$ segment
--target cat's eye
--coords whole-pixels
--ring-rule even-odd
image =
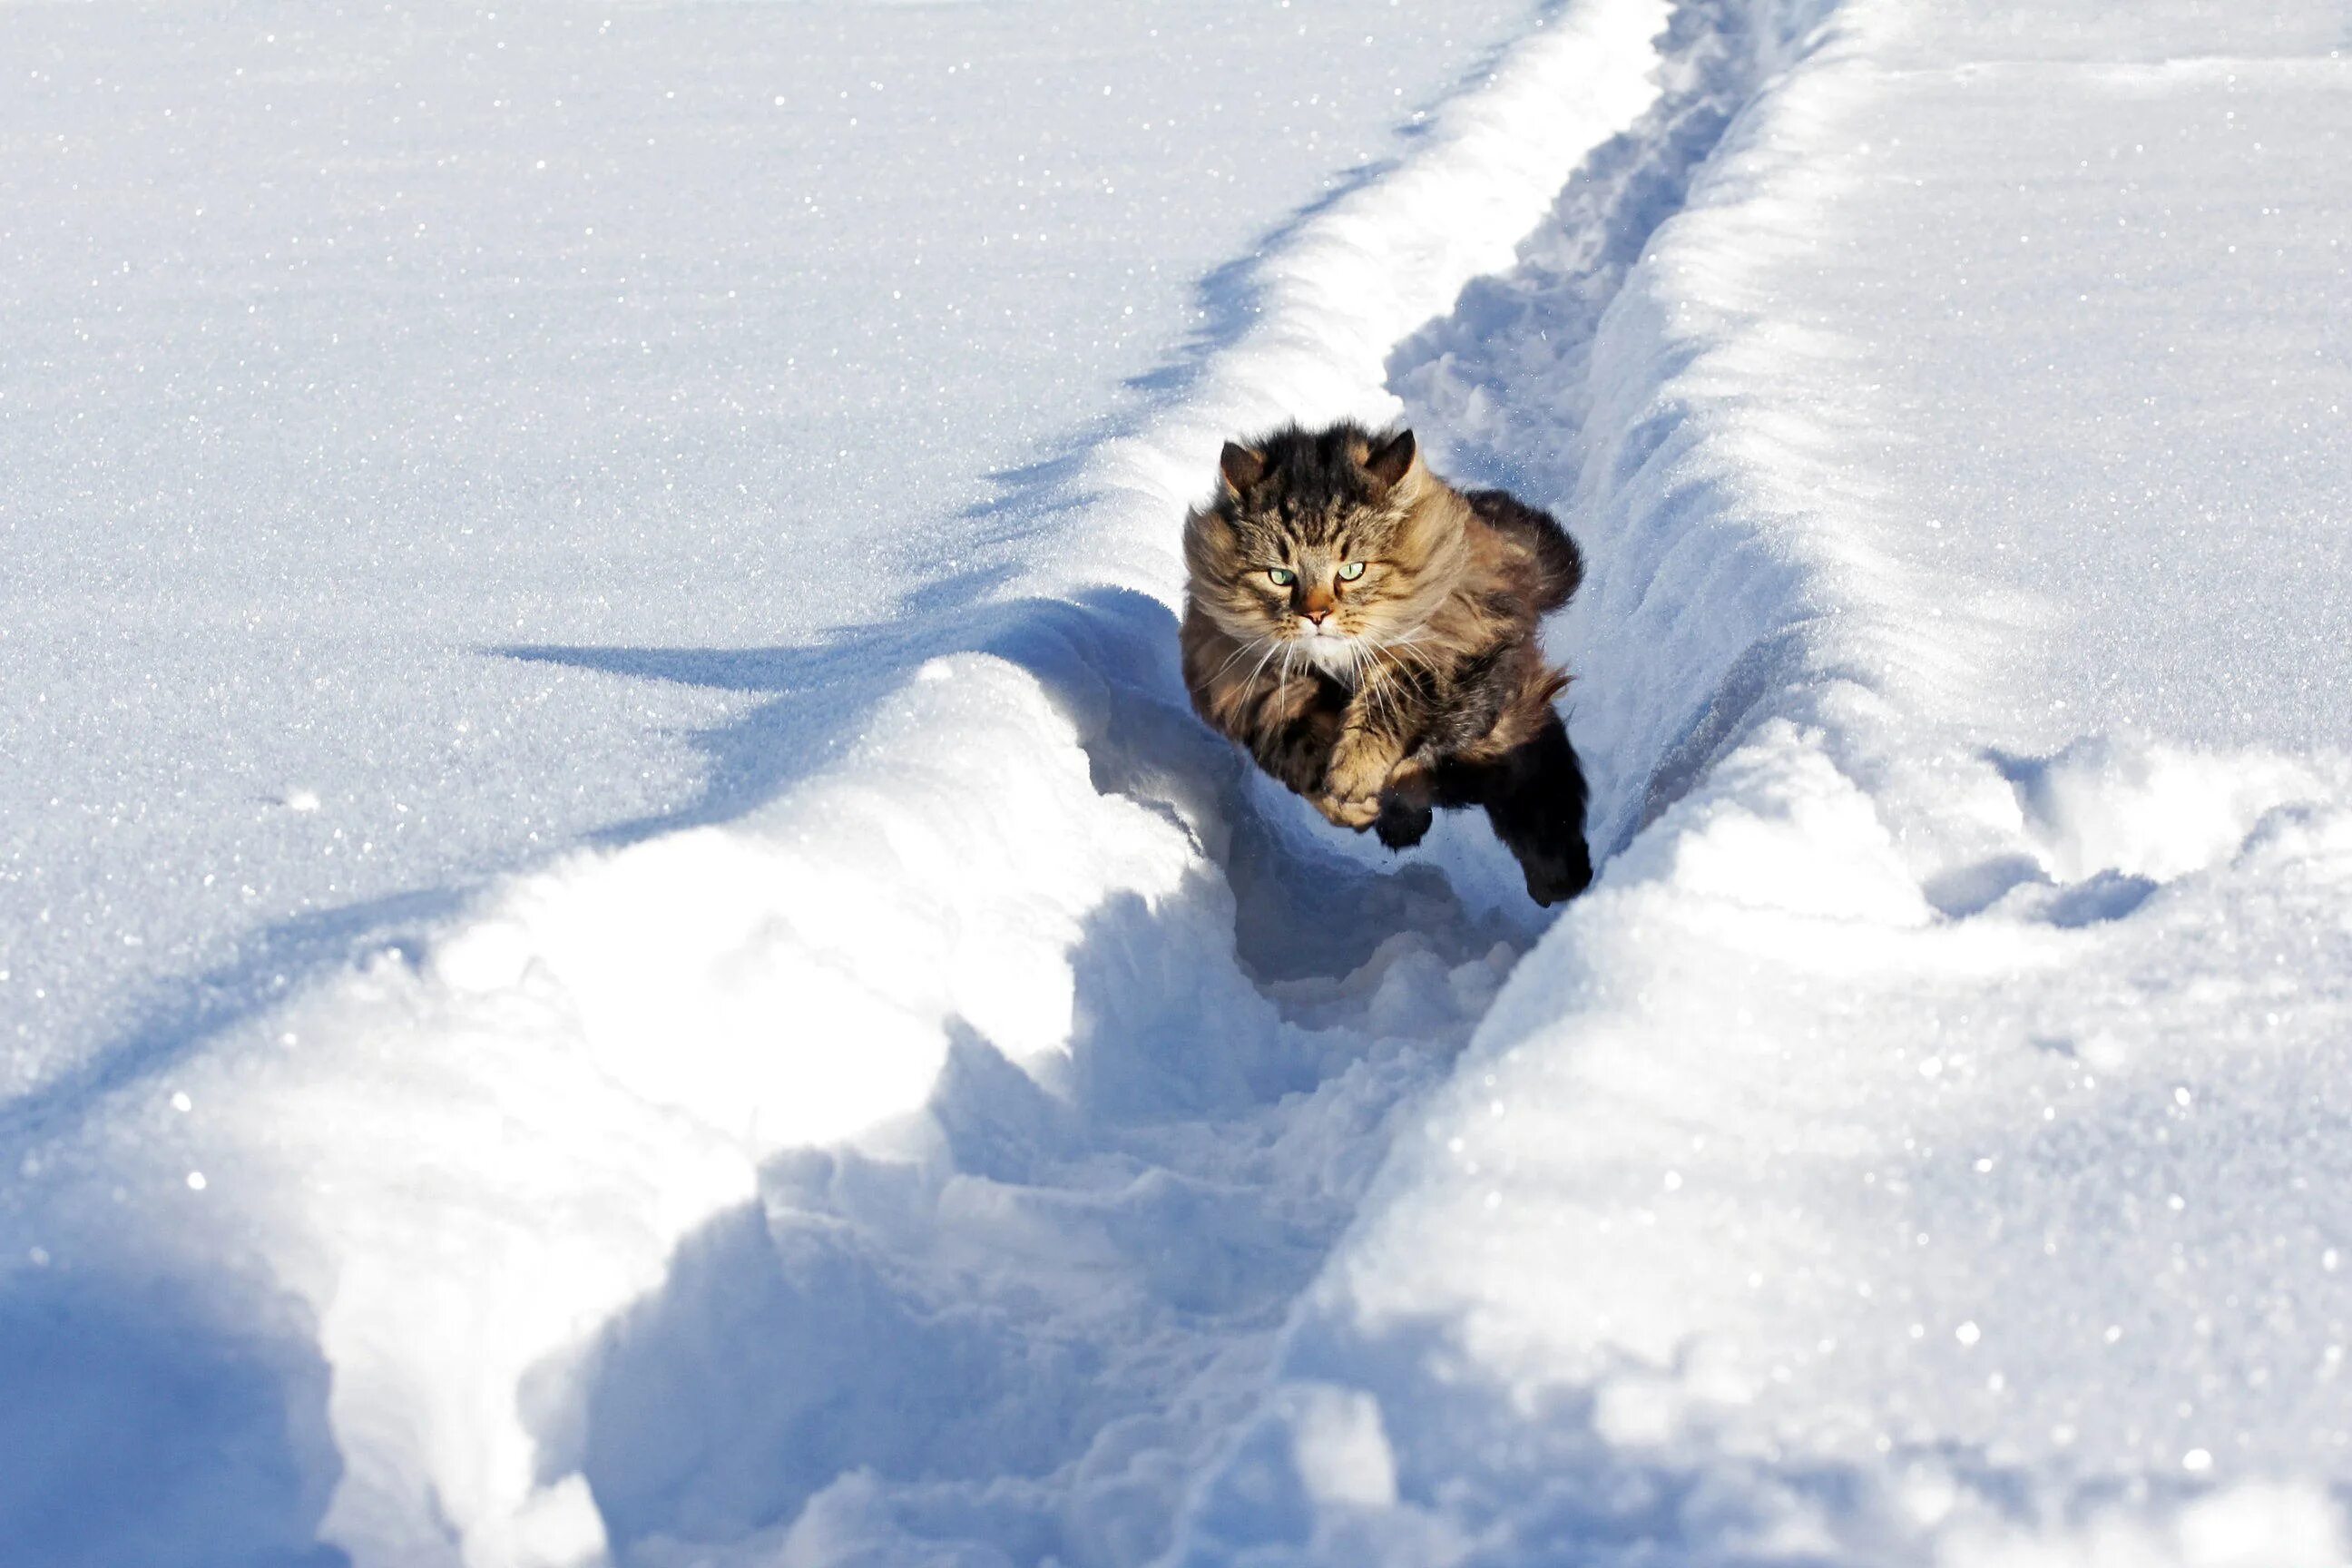
[[[1365,563],[1361,562],[1347,562],[1339,567],[1337,575],[1340,580],[1351,582],[1360,578],[1365,569]]]
[[[1290,569],[1280,567],[1267,568],[1267,574],[1273,583],[1279,586],[1286,587],[1296,584],[1297,574]]]

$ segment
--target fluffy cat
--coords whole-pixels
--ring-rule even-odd
[[[1569,678],[1544,658],[1536,636],[1540,616],[1567,604],[1582,577],[1580,552],[1553,519],[1498,490],[1459,492],[1424,466],[1410,430],[1381,436],[1345,422],[1318,432],[1286,426],[1252,444],[1224,446],[1216,499],[1187,515],[1183,542],[1190,576],[1181,641],[1186,684],[1198,714],[1338,826],[1376,831],[1392,849],[1419,842],[1437,808],[1483,805],[1497,835],[1520,863],[1530,897],[1547,905],[1580,892],[1592,876],[1582,824],[1587,785],[1553,701]]]

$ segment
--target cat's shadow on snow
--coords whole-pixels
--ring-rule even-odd
[[[762,1168],[758,1198],[714,1216],[677,1245],[660,1285],[608,1321],[590,1344],[534,1372],[524,1398],[544,1482],[583,1474],[618,1556],[664,1538],[687,1548],[789,1525],[811,1507],[890,1531],[881,1487],[913,1486],[925,1531],[992,1543],[1015,1562],[1146,1562],[1164,1548],[1182,1497],[1165,1464],[1210,1457],[1168,1399],[1231,1398],[1206,1357],[1238,1335],[1271,1334],[1345,1226],[1347,1193],[1370,1168],[1334,1180],[1329,1213],[1314,1210],[1252,1164],[1276,1156],[1244,1136],[1240,1164],[1185,1125],[1203,1119],[1238,1127],[1361,1062],[1360,1038],[1289,1026],[1215,948],[1234,943],[1234,900],[1219,879],[1203,875],[1155,901],[1123,894],[1088,914],[1072,951],[1074,1029],[1066,1058],[1019,1065],[961,1021],[924,1110],[857,1145],[786,1150]],[[1376,1162],[1381,1140],[1348,1152],[1321,1147],[1318,1160]],[[1065,1472],[1084,1479],[1065,1500],[1050,1479]],[[1265,867],[1267,882],[1307,868]]]

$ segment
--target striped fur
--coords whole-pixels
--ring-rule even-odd
[[[1547,904],[1581,890],[1591,874],[1582,830],[1585,781],[1552,702],[1569,680],[1540,651],[1539,617],[1567,604],[1582,577],[1578,548],[1552,518],[1497,490],[1458,492],[1423,464],[1411,431],[1380,435],[1345,422],[1318,432],[1291,426],[1223,450],[1218,495],[1186,518],[1187,607],[1181,636],[1186,682],[1197,712],[1338,826],[1377,831],[1392,848],[1420,841],[1436,808],[1479,805],[1522,865],[1531,896]]]

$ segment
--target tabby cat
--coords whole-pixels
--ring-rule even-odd
[[[1376,832],[1393,849],[1419,842],[1437,808],[1479,805],[1522,868],[1528,893],[1541,905],[1573,897],[1592,877],[1582,823],[1587,785],[1553,701],[1569,679],[1544,658],[1536,636],[1540,616],[1567,604],[1582,577],[1580,552],[1553,519],[1498,490],[1458,491],[1425,467],[1411,430],[1382,436],[1347,422],[1317,432],[1288,426],[1251,444],[1224,446],[1217,497],[1187,515],[1183,542],[1190,577],[1181,642],[1186,684],[1198,714],[1338,826]]]

